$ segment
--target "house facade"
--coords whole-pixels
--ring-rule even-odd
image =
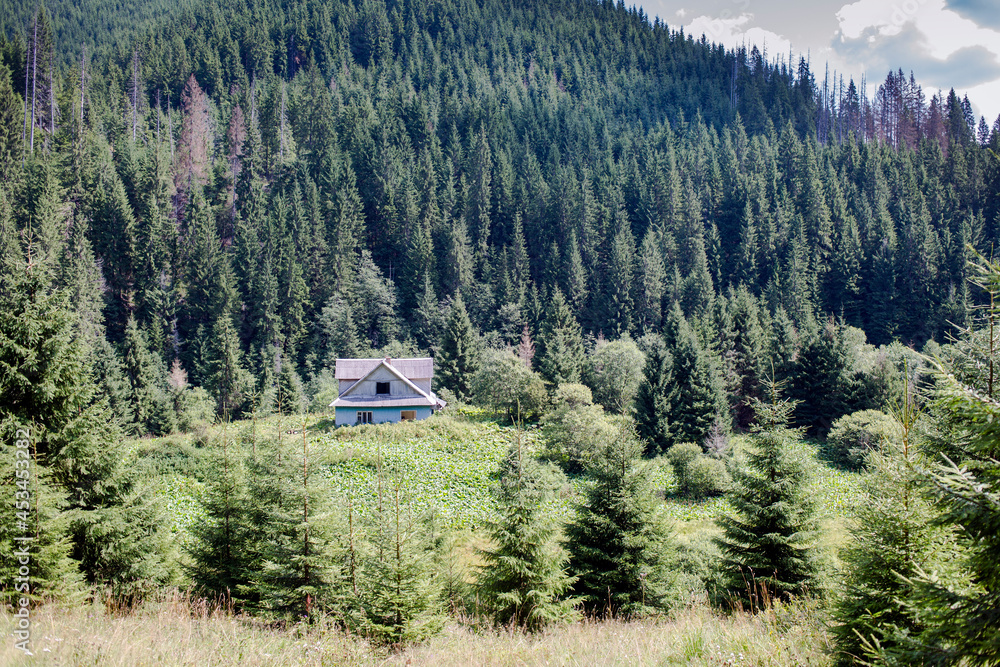
[[[373,423],[395,422],[428,418],[436,409],[444,407],[445,403],[434,394],[431,388],[433,375],[433,358],[427,358],[385,359],[336,359],[335,376],[339,384],[339,396],[331,405],[335,410],[335,422],[337,426]]]

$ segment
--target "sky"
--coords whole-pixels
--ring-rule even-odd
[[[912,72],[928,98],[940,89],[946,93],[953,87],[961,97],[967,93],[977,116],[984,115],[990,127],[1000,114],[1000,2],[994,0],[811,0],[635,0],[650,17],[658,16],[673,28],[684,26],[685,33],[730,47],[754,44],[766,51],[769,61],[782,54],[787,61],[790,51],[796,63],[800,55],[808,58],[817,83],[821,85],[826,67],[859,83],[863,74],[867,76],[869,98],[889,72],[902,68],[907,77]]]

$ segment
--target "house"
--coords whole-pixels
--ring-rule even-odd
[[[331,405],[335,410],[335,422],[337,426],[355,424],[395,422],[428,418],[435,410],[445,407],[445,403],[434,394],[431,387],[433,375],[433,358],[391,359],[336,359],[335,376],[339,383],[339,396]]]

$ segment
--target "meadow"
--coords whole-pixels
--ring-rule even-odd
[[[181,587],[124,614],[97,602],[82,606],[46,605],[37,611],[34,623],[35,664],[74,665],[334,665],[402,664],[451,665],[800,665],[829,663],[826,621],[820,604],[810,600],[777,605],[763,614],[719,613],[700,595],[665,617],[638,621],[585,621],[534,636],[482,628],[460,610],[437,637],[397,653],[387,652],[324,622],[313,626],[270,624],[189,597]],[[358,515],[370,511],[386,478],[399,481],[413,506],[429,513],[442,530],[454,536],[453,558],[461,564],[460,576],[469,579],[477,562],[475,549],[484,543],[483,525],[498,514],[490,489],[508,446],[519,439],[526,451],[537,452],[544,447],[538,428],[517,429],[471,409],[441,414],[422,422],[334,429],[328,417],[290,418],[276,417],[202,429],[191,434],[134,440],[127,449],[128,464],[140,467],[172,526],[180,562],[192,528],[203,516],[201,501],[210,475],[209,454],[214,447],[246,445],[249,434],[304,440],[314,461],[322,466],[333,497],[342,509],[347,498]],[[675,496],[671,467],[661,458],[649,461],[664,520],[670,523],[678,543],[692,553],[709,548],[717,529],[712,519],[729,508],[724,497],[696,501]],[[825,464],[816,445],[801,443],[797,453],[808,461],[823,528],[820,540],[832,555],[845,537],[845,514],[857,492],[858,475]],[[558,513],[569,518],[586,480],[568,477],[552,501]],[[22,664],[7,644],[0,652],[0,664]],[[736,437],[733,442],[737,457],[743,442]]]

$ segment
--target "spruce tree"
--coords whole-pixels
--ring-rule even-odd
[[[844,665],[864,664],[882,655],[897,653],[907,638],[919,636],[927,627],[915,607],[915,592],[912,580],[920,571],[946,572],[958,555],[950,527],[934,526],[935,509],[921,488],[920,470],[927,466],[927,457],[921,446],[918,423],[921,413],[911,392],[907,391],[893,415],[900,426],[898,438],[866,454],[862,498],[855,513],[850,543],[840,554],[844,567],[844,582],[837,592],[833,614],[836,622],[831,628],[837,649],[837,663]]]
[[[379,487],[375,511],[370,516],[368,531],[371,536],[364,564],[365,575],[361,583],[360,603],[364,612],[361,629],[374,643],[398,647],[425,640],[439,631],[444,623],[439,607],[438,582],[433,572],[433,549],[425,518],[416,511],[399,471],[385,471],[380,448],[377,460]]]
[[[266,519],[263,532],[265,538],[259,548],[262,558],[259,571],[253,575],[253,584],[260,596],[260,607],[272,614],[314,620],[330,603],[330,585],[334,579],[333,538],[330,511],[323,470],[310,446],[305,421],[300,424],[300,438],[284,441],[277,439],[272,473],[264,483],[278,486],[266,496],[276,497],[279,502],[269,503],[263,509]]]
[[[126,323],[123,357],[125,375],[131,385],[131,393],[136,422],[142,434],[151,433],[158,435],[167,434],[176,429],[176,417],[167,390],[165,365],[160,357],[149,349],[145,334],[138,326],[134,318],[130,317]]]
[[[506,457],[501,465],[500,478],[494,492],[501,514],[500,519],[488,524],[492,546],[479,552],[483,561],[475,587],[479,602],[484,605],[491,620],[497,625],[522,627],[529,631],[537,631],[550,624],[569,621],[574,617],[574,600],[566,597],[567,590],[575,581],[565,571],[568,555],[559,540],[559,529],[548,505],[553,489],[552,480],[535,460],[525,452],[521,442],[521,431],[518,427],[518,441],[511,444]]]
[[[461,295],[456,292],[452,302],[450,314],[442,337],[435,365],[438,386],[447,389],[463,400],[471,396],[471,380],[479,366],[478,347],[475,333],[466,311]]]
[[[646,443],[645,451],[648,456],[666,452],[671,445],[667,428],[668,424],[667,409],[667,394],[670,389],[668,382],[672,375],[673,357],[666,349],[661,337],[654,336],[647,354],[642,380],[639,385],[634,407],[637,432]]]
[[[51,491],[39,496],[48,503],[37,518],[49,533],[41,542],[46,568],[51,573],[62,570],[58,531],[52,511],[65,508],[65,533],[70,543],[69,555],[86,581],[126,600],[139,598],[171,576],[163,564],[167,546],[162,518],[134,471],[125,464],[122,433],[104,398],[98,397],[73,312],[68,309],[65,292],[49,290],[44,270],[24,268],[5,277],[11,290],[0,291],[0,395],[5,396],[0,421],[32,429],[34,458]]]
[[[630,427],[623,427],[612,441],[607,443],[599,454],[592,459],[586,471],[594,481],[577,509],[577,517],[567,530],[570,558],[569,571],[578,578],[570,590],[581,599],[585,612],[599,616],[635,617],[665,609],[669,602],[670,568],[673,551],[667,532],[656,512],[649,471],[641,459],[642,447]]]
[[[218,416],[228,419],[240,417],[250,406],[253,389],[253,377],[245,368],[237,334],[230,317],[224,314],[217,319],[213,327],[206,369],[206,386],[216,397],[216,411]]]
[[[210,459],[213,472],[201,501],[205,517],[192,527],[193,540],[187,549],[194,562],[190,567],[190,575],[200,594],[232,604],[251,581],[253,573],[250,558],[252,551],[250,543],[254,535],[262,527],[250,525],[247,506],[253,502],[247,484],[245,467],[239,446],[226,423],[221,437],[213,443]]]
[[[732,470],[734,489],[728,497],[734,510],[716,520],[724,534],[716,540],[723,553],[722,566],[726,597],[745,605],[754,612],[767,608],[775,600],[788,600],[791,596],[806,594],[816,586],[819,567],[815,544],[816,519],[812,500],[808,493],[808,472],[792,449],[800,433],[786,426],[794,405],[786,399],[779,399],[779,385],[771,382],[769,403],[753,399],[756,418],[751,445],[744,465]]]
[[[537,343],[539,348],[538,359],[539,370],[547,381],[556,385],[566,383],[580,383],[581,373],[585,361],[580,326],[568,305],[561,291],[556,286],[551,297],[547,316],[544,321]]]
[[[964,553],[961,562],[973,586],[954,585],[934,572],[921,569],[908,582],[916,588],[916,611],[927,626],[925,631],[903,642],[899,650],[887,652],[890,657],[909,663],[989,665],[1000,664],[1000,508],[1000,409],[996,400],[1000,392],[996,378],[997,345],[993,332],[1000,316],[1000,263],[979,256],[975,265],[975,283],[985,291],[989,302],[983,317],[983,331],[977,335],[972,329],[962,330],[957,363],[938,363],[932,397],[934,410],[940,417],[944,437],[932,445],[936,461],[922,471],[933,503],[940,513],[935,524],[954,527]],[[971,381],[962,380],[960,359],[970,351],[985,361]]]

